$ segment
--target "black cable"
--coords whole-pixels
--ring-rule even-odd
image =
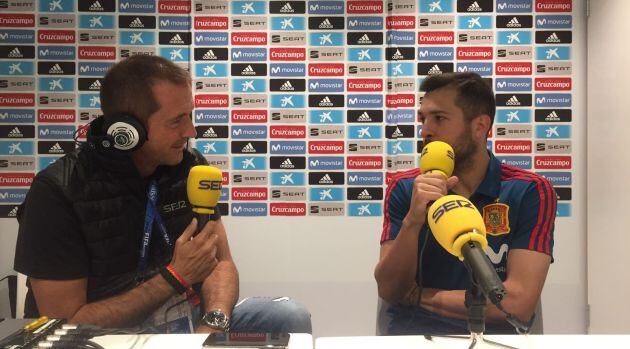
[[[160,332],[153,325],[145,326],[138,326],[130,328],[108,328],[104,329],[93,325],[79,325],[65,324],[61,329],[55,330],[54,336],[58,336],[61,341],[67,342],[78,341],[82,342],[87,341],[94,337],[109,335],[128,335],[151,334],[156,334]],[[183,303],[181,302],[174,305],[174,306]],[[165,311],[168,312],[172,306]],[[100,347],[97,349],[104,349]]]
[[[496,305],[499,310],[503,312],[506,316],[506,320],[514,327],[518,334],[527,334],[530,332],[531,328],[531,321],[530,320],[530,324],[527,324],[522,321],[504,309],[500,303]]]
[[[7,280],[8,284],[8,295],[10,307],[10,317],[15,319],[16,311],[16,304],[17,282],[17,275],[13,274],[9,274],[1,278],[0,282]],[[0,321],[3,321],[5,319],[0,318]]]
[[[123,334],[133,335],[149,333],[158,333],[157,329],[156,329],[152,326],[150,326],[146,328],[130,329],[117,329],[113,331],[109,334]],[[149,332],[150,329],[153,332]]]
[[[95,342],[88,338],[83,337],[69,336],[48,336],[45,340],[54,344],[59,342],[59,345],[68,344],[68,345],[72,344],[79,345],[89,345],[97,348],[98,349],[105,349],[101,345]]]
[[[77,330],[81,331],[88,330],[94,330],[103,331],[101,335],[114,334],[135,334],[156,333],[160,333],[154,326],[137,326],[126,328],[106,328],[104,329],[98,326],[82,324],[80,325],[66,324],[60,329],[67,330]]]
[[[70,344],[66,346],[67,345],[59,346],[60,347],[53,346],[53,348],[68,349],[94,349],[96,348],[91,345],[87,343],[77,344],[68,343]]]
[[[87,342],[88,344],[97,349],[105,349],[104,347],[99,344],[95,342],[90,340],[90,341]]]
[[[140,334],[144,331],[140,330],[124,329],[111,329],[109,330],[105,330],[99,334],[99,336],[108,335],[129,335]]]
[[[47,336],[45,340],[41,341],[32,348],[47,349],[105,349],[104,347],[93,340],[93,337],[118,334],[123,334],[136,335],[144,333],[158,333],[154,326],[142,327],[138,326],[133,328],[111,328],[105,329],[92,325],[80,325],[66,324],[60,329],[55,330],[54,334]]]
[[[426,340],[433,341],[433,338],[442,338],[461,339],[466,340],[471,338],[470,336],[460,335],[432,335],[427,334],[423,335]],[[508,349],[519,349],[519,348],[504,344],[494,341],[483,338],[483,342],[496,346]],[[471,343],[471,347],[468,348],[471,348],[476,344],[477,339],[473,337],[473,343]]]
[[[49,349],[103,349],[105,348],[96,343],[89,341],[82,341],[57,340],[53,341],[43,341],[39,342],[36,346],[33,346],[33,348]]]
[[[80,147],[83,145],[87,144],[87,141],[79,141],[80,133],[83,129],[87,133],[87,129],[91,126],[91,121],[90,123],[83,125],[79,125],[73,134],[73,138],[75,145],[75,147]],[[86,133],[86,135],[87,138],[87,134]]]
[[[472,339],[470,346],[469,345],[468,349],[473,349],[475,346],[477,342],[477,336],[473,336]]]
[[[106,349],[102,346],[91,339],[94,337],[112,334],[138,334],[144,330],[109,329],[96,329],[92,326],[79,325],[78,327],[83,326],[83,329],[77,328],[63,330],[67,333],[48,336],[45,341],[39,343],[39,348],[62,349],[73,349],[77,348],[84,349]]]
[[[415,305],[418,307],[421,307],[421,300],[423,284],[423,279],[422,260],[423,256],[428,240],[429,232],[427,231],[423,242],[418,255],[417,265],[418,271],[417,269],[415,280],[416,284],[415,286],[419,289]]]
[[[485,338],[483,338],[483,342],[484,342],[497,346],[508,349],[520,349],[516,347],[515,347],[505,344],[500,343],[495,341],[489,340]]]
[[[470,336],[460,335],[434,335],[426,334],[425,333],[424,338],[430,341],[434,340],[433,339],[433,337],[444,338],[466,339],[470,338],[468,337]]]
[[[68,329],[64,329],[55,331],[55,335],[62,336],[76,337],[83,338],[90,338],[100,336],[118,334],[141,334],[147,330],[145,329],[125,329],[113,328],[109,329],[91,328],[80,328]]]
[[[422,260],[423,256],[428,240],[429,235],[429,231],[426,231],[426,234],[418,255],[418,271],[416,274],[416,282],[421,288],[422,286],[423,281]]]
[[[500,302],[495,305],[499,310],[505,314],[506,320],[509,324],[513,326],[517,333],[518,334],[528,334],[531,330],[531,326],[532,320],[528,325],[507,311],[503,308]],[[468,271],[471,278],[471,283],[472,283],[479,287],[475,280],[473,276],[473,272],[468,263],[464,263]]]
[[[161,332],[153,325],[145,325],[141,330],[138,334],[158,334]]]

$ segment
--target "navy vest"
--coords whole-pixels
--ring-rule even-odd
[[[91,302],[123,292],[134,286],[146,208],[148,179],[142,178],[137,171],[129,155],[110,152],[106,154],[83,147],[55,162],[36,176],[54,185],[71,205],[76,219],[89,256],[88,297],[87,301]],[[186,181],[190,167],[199,164],[207,164],[202,155],[195,151],[184,151],[184,157],[180,164],[173,166],[159,166],[153,176],[157,181],[158,191],[157,205],[172,241],[176,240],[193,218],[186,191]],[[172,256],[172,249],[165,246],[159,230],[154,226],[150,249],[149,273],[155,272],[158,268],[167,264]]]

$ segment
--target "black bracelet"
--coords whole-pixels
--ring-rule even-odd
[[[174,289],[178,294],[182,294],[186,292],[187,290],[170,272],[166,267],[164,267],[160,269],[160,273],[163,277]]]

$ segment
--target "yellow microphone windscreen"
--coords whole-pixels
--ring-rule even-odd
[[[440,141],[432,141],[423,147],[420,159],[420,168],[422,173],[430,173],[435,172],[443,174],[447,178],[451,176],[453,172],[455,164],[455,154],[453,148],[447,143]]]
[[[188,198],[192,206],[192,210],[197,213],[204,214],[213,214],[221,193],[222,181],[222,172],[217,168],[205,165],[199,165],[191,168],[189,174],[187,182],[187,192]]]
[[[430,206],[427,217],[430,228],[435,238],[442,247],[450,253],[463,260],[463,256],[461,250],[463,245],[469,241],[475,241],[479,243],[484,251],[487,247],[486,230],[484,222],[479,212],[476,208],[469,200],[462,196],[456,195],[447,195],[437,200]]]

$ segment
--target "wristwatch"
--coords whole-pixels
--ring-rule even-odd
[[[207,313],[202,317],[202,321],[210,328],[227,332],[229,331],[230,319],[223,311],[219,309],[215,309]]]

